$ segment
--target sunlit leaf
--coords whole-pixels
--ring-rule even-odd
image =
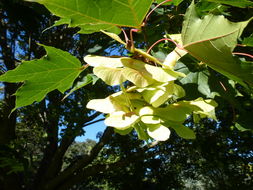
[[[114,33],[108,32],[102,30],[101,32],[102,32],[113,39],[124,45],[126,45],[126,44],[118,35]]]
[[[121,68],[114,68],[99,66],[101,67],[95,67],[93,70],[94,74],[103,80],[106,84],[111,85],[118,85],[127,80],[123,74],[124,70]]]
[[[148,87],[143,89],[141,93],[146,101],[150,104],[155,107],[158,107],[164,103],[170,98],[172,97],[174,90],[174,83],[172,82],[168,82],[170,83],[156,83]]]
[[[138,60],[129,58],[122,58],[121,60],[123,64],[127,69],[127,72],[131,72],[130,71],[136,76],[134,77],[132,77],[130,81],[134,83],[133,81],[135,78],[135,77],[138,78],[138,85],[135,83],[138,87],[144,87],[151,84],[155,82],[154,80],[158,81],[159,82],[166,82],[176,80],[179,76],[183,77],[186,76],[182,73],[176,72],[170,69],[165,69],[163,68],[150,65]],[[145,81],[140,81],[140,77],[141,77],[147,80]]]
[[[130,110],[122,102],[118,101],[115,97],[120,96],[122,96],[122,92],[118,92],[111,95],[104,99],[96,99],[90,100],[86,106],[88,109],[92,109],[103,113],[112,113],[118,111],[124,111],[128,112]]]
[[[131,102],[131,104],[133,104],[132,106],[137,107],[142,106],[143,104],[142,102],[140,105],[136,105],[139,103],[135,102],[138,101],[138,102],[141,101],[142,96],[141,95],[140,93],[134,92],[130,92],[128,93],[120,91],[121,92],[116,93],[118,94],[117,96],[113,96],[114,99],[118,102],[119,102],[124,105],[130,106],[128,101],[127,100],[128,98]],[[137,100],[135,101],[133,100]]]
[[[192,108],[189,106],[185,106],[180,103],[182,102],[178,102],[178,103],[171,104],[164,108],[158,108],[154,110],[154,115],[158,116],[163,122],[167,121],[184,122],[192,113]]]
[[[63,93],[72,86],[74,81],[82,71],[80,63],[78,59],[68,53],[58,49],[51,47],[43,45],[47,52],[47,55],[40,59],[36,60],[29,61],[25,61],[19,66],[16,69],[9,71],[0,77],[0,81],[11,82],[25,82],[18,90],[15,94],[16,96],[16,105],[15,109],[24,106],[31,104],[36,101],[37,102],[41,101],[45,97],[47,93],[56,89]]]
[[[163,108],[145,107],[141,109],[140,110],[139,115],[142,115],[141,120],[146,123],[161,123],[171,121],[169,122],[173,122],[182,123],[183,122],[193,113],[201,115],[203,117],[207,117],[211,118],[216,119],[215,114],[215,108],[218,104],[213,100],[209,99],[204,101],[201,97],[197,99],[192,101],[180,101],[176,103],[172,104],[170,104],[167,106]]]
[[[174,84],[173,94],[175,95],[177,99],[181,98],[185,96],[185,90],[180,86],[176,84]]]
[[[174,50],[167,55],[163,63],[163,65],[165,65],[172,69],[173,69],[179,59],[183,57],[183,56],[187,54],[187,51],[184,50],[177,47]],[[182,46],[183,45],[182,41],[181,34],[171,34],[170,36],[169,34],[169,38],[173,40],[180,46]]]
[[[149,75],[150,74],[144,71],[127,68],[127,67],[123,69],[123,74],[125,78],[135,84],[136,86],[141,87],[145,87],[149,85],[154,83],[156,81]]]
[[[149,136],[158,141],[165,141],[169,139],[170,135],[170,130],[166,127],[160,124],[153,124],[155,125],[148,124],[147,127],[147,131]]]
[[[203,98],[199,98],[193,101],[189,101],[190,105],[194,105],[200,108],[203,111],[197,111],[193,110],[197,113],[200,114],[204,117],[208,117],[214,119],[216,119],[215,112],[215,107],[217,107],[218,106],[216,102],[215,101],[211,99],[203,100]]]
[[[141,121],[146,124],[157,124],[161,123],[161,119],[158,117],[154,115],[154,113],[155,111],[153,107],[147,106],[146,107],[142,107],[139,111],[139,115],[141,116]]]
[[[40,3],[44,5],[54,14],[64,19],[68,18],[72,21],[68,23],[70,27],[77,27],[77,26],[81,28],[81,33],[90,33],[100,31],[101,29],[104,30],[111,31],[115,33],[119,33],[120,29],[116,26],[125,26],[129,27],[140,28],[143,20],[150,7],[152,3],[152,0],[137,0],[133,1],[125,0],[102,0],[104,1],[86,0],[79,1],[73,0],[26,0]]]
[[[140,109],[139,115],[142,116],[141,119],[144,123],[156,124],[168,121],[180,122],[184,122],[191,113],[192,115],[192,110],[190,107],[190,106],[181,105],[180,103],[176,104],[171,104],[164,108],[156,108],[147,106]]]
[[[105,120],[105,124],[108,126],[114,127],[118,129],[119,130],[124,130],[132,126],[139,120],[139,116],[138,116],[131,112],[127,113],[122,111],[117,111],[119,112],[114,112],[109,115]]]
[[[151,115],[153,116],[147,116],[145,115],[141,117],[141,121],[146,124],[160,124],[162,122],[160,118],[156,116]]]
[[[166,82],[175,80],[179,77],[184,77],[186,76],[182,73],[173,71],[172,69],[166,68],[157,67],[150,65],[146,64],[145,66],[146,70],[150,73],[155,80],[159,82]]]
[[[177,6],[182,2],[184,1],[182,0],[172,0],[167,2],[163,5],[169,5],[173,4],[173,5]],[[164,2],[164,0],[156,0],[157,4],[158,3]]]
[[[119,67],[123,67],[123,65],[121,61],[121,58],[114,58],[102,56],[101,56],[88,55],[84,57],[84,61],[90,65],[90,66],[95,67],[101,67],[99,66],[106,67],[116,68]]]

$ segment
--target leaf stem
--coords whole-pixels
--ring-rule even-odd
[[[159,61],[159,60],[147,53],[139,49],[134,49],[134,52],[136,52],[143,56],[151,61],[152,61],[162,66],[164,65]]]
[[[173,40],[169,38],[164,38],[162,39],[161,39],[157,41],[153,44],[151,46],[147,51],[147,53],[149,53],[153,47],[162,41],[170,41],[174,43],[178,48],[183,50],[184,48]]]
[[[101,118],[103,119],[99,119],[88,123],[83,126],[83,127],[90,126],[88,125],[94,124],[101,121],[105,120],[105,118]]]
[[[129,39],[124,29],[122,28],[120,28],[124,35],[125,41],[127,45],[129,41]]]
[[[235,52],[234,52],[231,54],[237,55],[241,55],[249,57],[253,59],[253,55],[245,53]]]
[[[135,50],[134,46],[133,33],[133,32],[137,32],[140,30],[138,29],[130,29],[130,44],[126,46],[129,48],[129,49],[131,53],[134,53],[134,48]]]
[[[242,47],[248,47],[246,45],[242,44],[237,44],[237,46]]]
[[[143,26],[145,26],[147,22],[147,21],[152,13],[159,7],[167,2],[172,1],[170,0],[166,0],[160,3],[151,10],[147,15],[142,25]]]
[[[83,71],[84,70],[89,67],[89,64],[86,64],[82,66],[79,70]]]

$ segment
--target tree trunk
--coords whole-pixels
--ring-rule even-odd
[[[8,189],[17,190],[22,189],[22,177],[17,172],[13,172],[12,169],[13,165],[9,164],[6,165],[5,157],[7,159],[16,159],[15,151],[8,147],[11,141],[13,141],[16,137],[15,133],[17,112],[15,111],[11,113],[11,112],[15,106],[15,97],[13,95],[17,89],[17,85],[9,83],[4,83],[4,96],[2,108],[0,115],[0,156],[2,159],[0,164],[2,164],[5,166],[0,168],[0,189],[3,190],[10,190]],[[7,24],[4,19],[4,14],[2,10],[0,10],[0,43],[1,51],[0,53],[2,57],[3,63],[7,70],[11,70],[15,68],[15,61],[13,52],[11,46],[8,42],[7,33]],[[7,156],[11,153],[11,157]]]

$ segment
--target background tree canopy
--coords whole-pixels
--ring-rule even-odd
[[[252,147],[253,109],[253,97],[252,93],[253,75],[252,63],[253,29],[251,19],[253,15],[253,2],[246,0],[236,1],[200,0],[193,3],[189,0],[156,1],[146,0],[132,1],[83,1],[78,6],[74,1],[48,0],[39,0],[34,3],[20,0],[1,0],[0,5],[0,70],[1,74],[0,97],[0,189],[50,190],[89,189],[113,190],[138,189],[252,189],[252,167],[253,151]],[[135,107],[148,105],[159,117],[159,129],[167,128],[167,123],[171,130],[168,140],[162,142],[153,140],[161,137],[161,132],[157,136],[154,132],[157,128],[146,123],[151,118],[141,119],[145,126],[127,125],[123,130],[114,125],[115,120],[106,120],[114,127],[109,127],[95,139],[82,142],[75,142],[76,136],[85,135],[85,127],[98,120],[98,116],[104,116],[101,105],[97,111],[87,109],[86,105],[93,99],[103,99],[108,96],[119,102],[112,94],[123,89],[123,94],[128,94],[135,84],[143,99],[129,97],[129,101]],[[188,116],[181,121],[182,111],[162,112],[163,109],[171,110],[167,106],[178,104],[182,106],[197,98],[208,99],[216,102],[215,115],[199,108],[185,107],[198,115],[184,114]],[[112,78],[104,73],[108,67],[90,59],[89,54],[100,56],[109,56],[115,60],[120,60],[122,56],[136,59],[147,64],[139,68],[127,62],[123,66],[113,67]],[[25,70],[25,78],[10,71],[30,64],[41,65],[41,71],[49,68],[43,66],[46,62],[56,72],[48,75],[41,74],[34,80],[35,67],[29,65],[30,70]],[[132,75],[140,76],[139,70],[145,67],[154,69],[145,75],[146,70],[142,70],[145,81],[139,80]],[[168,68],[159,67],[159,63],[165,63],[173,57]],[[168,123],[167,118],[179,118],[180,122]],[[169,35],[182,33],[182,44],[180,39]],[[137,111],[133,108],[125,117],[133,116]],[[126,81],[121,87],[109,85]],[[168,84],[177,90],[170,94]],[[180,46],[187,50],[188,54],[180,52]],[[128,103],[120,107],[120,111],[127,109]],[[171,79],[175,82],[167,84],[164,78]],[[174,45],[168,38],[177,43],[177,50]],[[180,72],[187,76],[177,78]],[[125,36],[121,29],[125,32],[129,39],[125,41]],[[159,70],[159,75],[149,76]],[[132,33],[132,28],[140,30]],[[61,66],[54,64],[56,59]],[[65,68],[64,74],[58,71]],[[149,17],[145,16],[153,9]],[[151,122],[158,121],[152,117]],[[111,118],[114,113],[108,112]],[[96,67],[88,67],[87,63]],[[212,20],[218,21],[217,26]],[[102,29],[108,32],[98,32]],[[72,81],[74,88],[71,92]],[[209,118],[201,117],[206,114]],[[155,95],[160,97],[154,100]],[[156,8],[159,3],[164,3]]]

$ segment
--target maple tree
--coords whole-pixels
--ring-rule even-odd
[[[210,14],[199,19],[193,0],[185,15],[181,34],[168,36],[178,47],[167,56],[164,62],[141,50],[134,47],[132,36],[128,39],[125,33],[126,43],[115,33],[103,32],[127,47],[131,53],[141,55],[147,62],[129,57],[111,58],[92,56],[88,56],[84,58],[88,65],[94,67],[93,73],[109,85],[120,85],[122,91],[112,95],[103,100],[91,100],[86,107],[109,114],[105,121],[106,125],[116,128],[117,132],[124,134],[128,133],[134,128],[137,132],[140,139],[147,140],[151,137],[156,140],[167,140],[170,135],[169,127],[173,128],[179,135],[185,138],[195,138],[191,130],[182,125],[189,115],[193,114],[200,117],[207,117],[215,119],[214,109],[218,105],[212,100],[199,98],[191,101],[181,101],[185,94],[183,88],[173,82],[178,78],[185,77],[184,73],[174,72],[174,66],[179,59],[188,53],[203,63],[247,88],[251,88],[253,84],[252,79],[252,63],[244,63],[233,55],[233,50],[237,44],[237,40],[251,20],[235,23],[230,22],[222,16],[217,16]],[[124,32],[123,27],[132,27],[141,29],[146,24],[142,22],[153,1],[93,1],[94,5],[87,6],[90,1],[79,1],[39,0],[38,2],[44,5],[51,11],[62,18],[56,24],[67,24],[71,27],[81,27],[80,33],[95,32],[102,30],[115,31],[120,29]],[[19,67],[0,76],[0,81],[11,82],[25,82],[16,93],[16,108],[28,105],[35,101],[39,102],[52,90],[57,89],[63,93],[70,88],[74,81],[87,66],[82,66],[76,58],[65,52],[51,47],[44,46],[48,53],[43,59],[22,63]],[[109,9],[115,10],[115,15],[109,13]],[[164,1],[158,5],[169,2],[170,1]],[[129,81],[133,84],[128,87]]]
[[[71,95],[91,83],[96,87],[96,81],[100,79],[114,91],[111,95],[98,99],[88,98],[87,108],[91,109],[88,113],[100,112],[106,114],[105,123],[109,127],[104,136],[111,134],[111,129],[122,135],[137,133],[139,139],[149,142],[154,140],[159,141],[167,141],[174,132],[180,137],[187,139],[193,139],[197,137],[188,122],[192,119],[196,123],[201,122],[205,118],[211,122],[219,121],[215,110],[220,106],[219,97],[229,99],[232,103],[232,125],[245,132],[252,129],[250,113],[244,110],[231,96],[241,97],[252,97],[253,76],[252,55],[243,52],[242,48],[240,52],[233,50],[239,46],[245,46],[252,47],[252,35],[241,38],[244,30],[251,24],[252,16],[245,20],[230,21],[221,14],[227,5],[242,8],[252,7],[252,2],[245,0],[239,2],[232,0],[225,1],[211,0],[191,2],[181,0],[163,1],[141,0],[132,1],[120,0],[111,1],[103,0],[98,1],[50,0],[29,0],[43,5],[52,13],[60,18],[54,25],[44,30],[46,31],[61,25],[68,25],[68,27],[77,27],[78,34],[88,34],[96,32],[103,36],[109,36],[119,48],[125,48],[124,56],[111,56],[87,55],[83,57],[84,63],[68,52],[46,45],[38,44],[46,50],[46,55],[41,58],[22,62],[16,69],[10,70],[0,76],[0,81],[11,83],[21,83],[15,94],[16,100],[11,112],[7,113],[12,116],[17,109],[43,100],[50,92],[57,90],[64,94],[63,102],[68,100]],[[153,40],[150,34],[153,25],[148,22],[153,13],[159,14],[164,9],[180,5],[187,6],[181,31],[164,31],[158,40]],[[49,182],[47,188],[61,187],[60,181],[67,179],[72,173],[62,172],[56,179]],[[83,162],[79,162],[71,168],[74,172],[78,170],[78,165],[83,166],[90,163],[87,158]],[[134,39],[144,35],[143,44],[136,44]],[[193,84],[197,86],[193,96],[188,87]],[[94,149],[92,156],[97,155],[100,149]],[[200,70],[196,71],[191,69],[190,63]],[[43,184],[47,179],[46,175],[39,184]],[[86,169],[79,174],[83,175],[89,170]],[[201,5],[208,10],[202,12]],[[211,6],[206,8],[206,4]]]

